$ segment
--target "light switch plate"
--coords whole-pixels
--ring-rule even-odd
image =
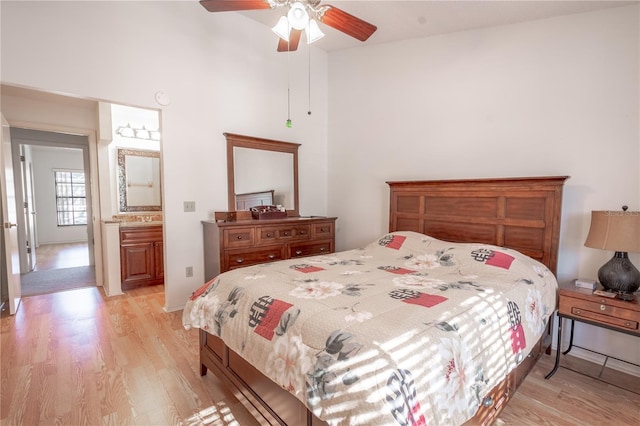
[[[195,201],[184,201],[184,212],[196,212]]]

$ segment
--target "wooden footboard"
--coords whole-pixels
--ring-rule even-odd
[[[208,369],[230,385],[235,395],[261,424],[276,425],[291,425],[324,426],[328,424],[314,416],[299,400],[266,377],[236,353],[228,348],[221,339],[200,329],[200,351],[201,375],[205,375]],[[500,383],[489,392],[477,413],[466,425],[489,425],[493,423],[542,354],[550,348],[551,336],[545,333],[525,360]]]

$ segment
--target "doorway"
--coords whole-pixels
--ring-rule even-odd
[[[11,128],[11,138],[14,149],[14,172],[18,205],[25,208],[19,215],[21,280],[23,296],[42,294],[89,286],[96,286],[94,250],[92,246],[93,234],[91,215],[90,164],[88,160],[88,138],[83,136],[16,128]]]

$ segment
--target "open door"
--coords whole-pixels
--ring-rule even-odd
[[[0,195],[2,199],[2,230],[6,247],[6,254],[5,259],[0,260],[6,263],[9,306],[11,315],[15,314],[19,306],[21,298],[20,263],[18,245],[17,212],[16,208],[14,180],[9,123],[1,113],[2,128],[0,134],[0,172],[2,179],[0,179]]]
[[[21,265],[21,273],[23,274],[31,271],[35,268],[36,262],[36,235],[35,228],[36,210],[34,194],[33,173],[31,155],[27,155],[28,150],[30,154],[30,148],[24,145],[20,145],[20,161],[24,209],[23,213],[26,235],[26,245],[25,249],[26,253],[25,259]]]

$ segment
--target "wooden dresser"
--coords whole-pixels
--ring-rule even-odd
[[[133,226],[120,226],[121,287],[123,291],[144,286],[164,284],[163,254],[163,225],[133,225]]]
[[[302,257],[335,252],[335,217],[290,217],[282,219],[256,220],[241,220],[234,222],[203,221],[205,280],[209,280],[222,272],[241,267],[291,258]]]

